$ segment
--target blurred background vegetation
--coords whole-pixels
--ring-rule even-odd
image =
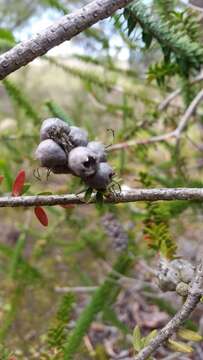
[[[45,118],[55,116],[88,130],[90,139],[99,139],[107,145],[135,141],[134,146],[109,152],[109,161],[115,169],[121,185],[126,188],[145,187],[202,187],[202,128],[203,114],[201,105],[196,111],[178,144],[172,139],[166,142],[138,144],[144,139],[170,132],[177,126],[184,111],[201,88],[201,82],[190,85],[190,80],[200,72],[202,61],[202,13],[191,9],[185,1],[136,1],[137,7],[130,13],[121,11],[112,17],[87,30],[68,43],[54,49],[45,56],[13,74],[0,83],[0,141],[1,145],[0,174],[4,176],[0,189],[2,196],[10,193],[16,175],[20,169],[25,169],[27,178],[26,195],[47,192],[59,194],[79,192],[83,187],[76,178],[66,175],[50,175],[47,181],[46,171],[40,169],[41,180],[36,179],[33,171],[39,167],[34,158],[34,153],[39,141],[39,131],[41,123]],[[158,289],[152,269],[156,267],[159,254],[170,259],[177,254],[194,261],[202,250],[202,204],[198,202],[173,201],[169,203],[146,204],[142,203],[97,206],[91,205],[70,207],[65,209],[58,206],[46,208],[50,225],[45,229],[37,222],[32,209],[2,209],[0,220],[0,325],[1,359],[51,359],[63,359],[63,343],[66,343],[67,358],[100,360],[122,358],[133,359],[132,333],[135,326],[139,325],[144,335],[162,326],[180,305],[181,300],[169,293],[164,294]],[[20,41],[26,39],[64,14],[82,6],[89,1],[41,0],[32,2],[24,0],[0,0],[0,53],[4,52]],[[203,349],[201,344],[195,344],[195,353],[184,355],[178,353],[176,359],[202,359]],[[202,325],[201,310],[197,308],[192,320],[186,325],[196,331]],[[180,87],[180,94],[162,112],[160,105],[167,95]],[[161,347],[155,359],[166,359],[171,350]],[[79,330],[74,339],[74,329]]]

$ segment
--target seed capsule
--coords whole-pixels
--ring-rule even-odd
[[[74,174],[83,178],[95,174],[96,170],[97,170],[99,161],[95,153],[91,150],[86,147],[79,146],[70,151],[68,158],[68,165],[70,169],[73,173]]]
[[[100,162],[106,162],[107,158],[106,160],[106,153],[105,146],[100,142],[96,141],[92,141],[88,143],[87,147],[91,149],[91,150],[95,152]]]
[[[88,142],[88,135],[87,131],[78,127],[72,126],[70,126],[69,140],[73,147],[82,146],[87,146]]]
[[[49,169],[53,169],[59,167],[66,167],[67,165],[67,157],[63,149],[55,142],[51,139],[47,139],[43,141],[42,141],[37,148],[35,153],[36,157],[40,162],[42,167],[45,167]]]
[[[70,133],[70,126],[65,122],[58,118],[49,118],[45,120],[44,120],[41,127],[40,132],[40,140],[42,141],[48,139],[52,139],[58,142],[57,140],[62,138],[62,137],[64,133],[66,136]]]
[[[108,185],[112,182],[112,179],[114,174],[113,170],[110,165],[109,166],[106,162],[102,162],[100,163],[99,164],[98,169],[95,174],[84,179],[87,185],[97,190],[102,190],[106,189]]]

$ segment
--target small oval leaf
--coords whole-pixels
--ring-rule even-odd
[[[42,225],[46,227],[48,226],[48,217],[44,209],[40,206],[36,206],[34,209],[34,212],[37,218]]]
[[[138,352],[142,349],[142,344],[141,340],[142,340],[140,329],[138,325],[137,325],[134,330],[133,333],[133,346],[135,351]]]
[[[180,330],[179,328],[177,335],[178,333],[178,336],[185,340],[197,342],[202,341],[203,337],[199,334],[196,332],[189,329],[181,328]]]
[[[20,196],[23,190],[25,182],[26,177],[25,172],[24,170],[20,170],[17,175],[12,188],[12,196]]]
[[[168,342],[169,347],[173,350],[179,352],[187,353],[191,353],[193,352],[193,348],[185,343],[181,342],[179,342],[169,339]]]

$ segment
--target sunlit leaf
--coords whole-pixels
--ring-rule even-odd
[[[142,349],[142,341],[140,329],[138,325],[137,325],[134,330],[133,333],[133,345],[134,349],[138,352]]]
[[[169,339],[168,342],[170,348],[175,351],[180,352],[187,353],[191,353],[193,352],[193,348],[185,343],[181,342],[179,342]]]
[[[187,329],[181,328],[183,329],[179,329],[177,335],[178,333],[178,336],[185,340],[198,342],[201,341],[202,341],[203,337],[201,335],[194,331]]]

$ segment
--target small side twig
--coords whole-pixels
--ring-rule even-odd
[[[196,96],[192,101],[189,106],[186,110],[181,118],[179,123],[176,129],[168,133],[156,136],[154,136],[148,139],[140,140],[136,141],[134,140],[117,144],[113,145],[109,148],[109,151],[115,151],[128,148],[134,146],[139,145],[143,145],[160,142],[165,141],[169,139],[174,138],[177,140],[179,140],[189,121],[189,120],[195,111],[200,102],[202,101],[203,97],[203,88]]]
[[[174,132],[176,137],[180,137],[180,136],[182,132],[186,127],[190,118],[193,114],[199,103],[202,101],[203,97],[203,88],[196,96],[190,104],[189,106],[182,117],[178,126]]]
[[[58,286],[54,288],[55,292],[58,293],[65,293],[69,292],[78,293],[91,293],[96,291],[98,287],[96,286],[89,286],[85,287],[83,286],[71,287],[65,286],[67,287],[60,287]]]
[[[176,314],[168,323],[148,345],[143,349],[140,352],[135,358],[135,360],[145,360],[159,348],[159,346],[169,339],[170,336],[175,333],[178,328],[183,324],[185,320],[187,320],[199,302],[203,292],[203,265],[201,262],[197,267],[195,274],[188,291],[188,295],[182,307]]]
[[[181,88],[179,88],[177,89],[171,93],[159,104],[158,109],[160,111],[162,111],[166,109],[173,100],[181,94]],[[202,71],[199,75],[192,80],[191,80],[190,84],[193,85],[199,82],[203,81],[203,74]]]

